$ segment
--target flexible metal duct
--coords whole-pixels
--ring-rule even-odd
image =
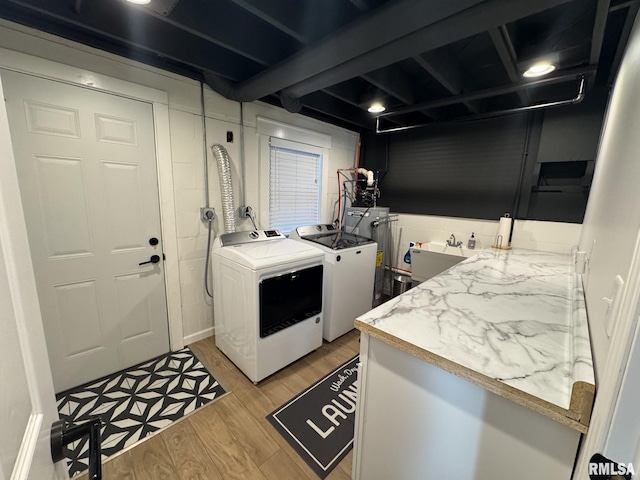
[[[211,148],[217,164],[218,171],[221,190],[222,207],[225,233],[235,232],[235,223],[234,219],[235,211],[230,165],[230,158],[226,149],[221,144],[214,144]]]

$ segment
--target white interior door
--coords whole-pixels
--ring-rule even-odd
[[[57,414],[38,301],[28,245],[6,115],[4,104],[0,104],[0,330],[0,416],[2,428],[0,428],[0,480],[47,480],[68,478],[65,470],[60,465],[57,471],[51,460],[49,449],[49,430],[51,423],[57,419]],[[0,85],[0,99],[3,93]]]
[[[164,283],[152,105],[146,103],[59,82],[3,70],[2,78],[18,175],[55,388],[58,392],[142,362],[169,350],[165,287]],[[158,263],[139,264],[150,259],[155,254],[161,259]]]

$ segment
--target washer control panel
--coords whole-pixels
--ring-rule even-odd
[[[325,234],[334,233],[338,229],[332,224],[321,224],[317,225],[298,227],[296,231],[299,237],[304,238],[310,236],[314,236],[320,234]]]

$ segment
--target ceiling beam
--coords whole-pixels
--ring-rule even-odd
[[[595,19],[592,34],[591,50],[589,60],[589,65],[597,65],[599,61],[602,46],[605,32],[607,19],[610,5],[610,0],[598,0]],[[593,87],[596,75],[595,75],[588,80],[588,87]]]
[[[406,104],[411,104],[415,102],[415,97],[412,85],[409,79],[399,71],[394,69],[384,69],[370,72],[362,76],[363,79]]]
[[[35,13],[44,16],[51,23],[61,23],[69,30],[77,30],[83,35],[89,32],[93,37],[102,36],[117,45],[124,44],[128,50],[134,49],[145,54],[172,61],[176,64],[188,66],[201,71],[214,72],[222,77],[233,80],[255,74],[263,69],[257,63],[246,58],[240,58],[223,47],[192,35],[181,29],[166,25],[158,19],[120,1],[108,2],[83,2],[80,14],[75,13],[74,9],[66,2],[53,2],[49,0],[8,0],[8,4],[23,9],[25,15]],[[131,25],[136,25],[145,35],[139,39],[125,40],[131,32]]]
[[[620,66],[625,49],[629,39],[634,22],[640,8],[640,2],[636,1],[628,5],[629,9],[622,29],[614,57],[612,63],[608,80],[608,85],[613,85],[616,76]]]
[[[301,99],[305,108],[308,108],[321,113],[364,128],[371,129],[375,128],[375,118],[367,112],[358,107],[348,105],[343,101],[327,94],[328,93],[316,92]]]
[[[413,60],[428,73],[450,93],[454,95],[458,95],[469,88],[463,88],[462,72],[459,64],[433,51],[414,56]],[[479,113],[481,109],[478,102],[468,101],[462,103],[473,113]]]
[[[264,8],[269,6],[265,4],[262,8],[258,8],[246,0],[229,0],[229,1],[245,10],[253,15],[303,44],[308,44],[310,40],[300,33],[287,26],[283,19],[278,18],[277,12],[273,11],[268,11]]]
[[[233,4],[216,5],[212,2],[201,2],[195,15],[186,9],[177,7],[173,9],[170,17],[152,9],[142,6],[134,6],[123,0],[118,0],[126,3],[129,9],[136,8],[148,14],[177,28],[181,28],[191,34],[202,38],[244,57],[266,66],[271,66],[291,54],[296,50],[289,36],[279,30],[275,30],[265,23],[263,19],[255,16],[253,12],[248,12],[243,8]],[[219,21],[213,24],[211,19],[217,16],[221,19],[228,17],[234,18],[234,22],[226,21]],[[266,41],[255,42],[255,38],[270,39]],[[237,28],[236,22],[243,27]],[[250,36],[245,32],[251,32]]]
[[[362,109],[362,105],[360,101],[359,96],[354,89],[349,86],[345,84],[339,84],[327,88],[322,91],[351,105]]]
[[[336,85],[323,90],[322,92],[344,102],[345,102],[364,111],[363,106],[359,101],[354,95],[353,90],[345,86],[341,85]],[[395,119],[394,119],[388,119],[398,125],[403,124]],[[304,101],[307,97],[301,100]]]
[[[422,103],[379,114],[378,117],[383,117],[409,113],[419,110],[433,108],[437,108],[464,102],[465,101],[488,98],[515,92],[538,86],[547,85],[575,80],[585,75],[592,75],[595,71],[595,66],[587,66],[564,71],[566,72],[534,81],[523,81],[502,86],[485,89],[471,93],[457,95],[437,100]]]
[[[332,67],[322,58],[318,61],[319,72],[317,68],[306,69],[314,60],[316,51],[314,47],[306,49],[278,66],[255,76],[241,86],[243,94],[267,92],[273,88],[281,89],[286,88],[288,94],[295,97],[300,96],[399,61],[485,31],[564,3],[570,0],[511,0],[506,2],[499,0],[487,0],[479,4],[468,8],[455,15],[442,19],[427,26],[381,46],[376,46],[381,42],[375,42],[372,49],[356,57],[347,58],[342,62]],[[345,40],[345,31],[327,40],[333,50],[343,48],[342,43],[332,44],[334,38],[341,42]],[[372,38],[379,37],[379,31],[366,31],[358,31]],[[305,79],[287,88],[283,86],[303,78]],[[436,2],[437,5],[448,5],[453,2]],[[364,19],[373,18],[378,9]],[[406,2],[391,2],[396,6]],[[420,2],[431,6],[435,2]]]
[[[500,27],[490,29],[488,32],[503,65],[508,77],[511,82],[519,82],[521,79],[517,66],[517,60],[515,51],[507,30],[505,26],[501,25]],[[522,105],[527,105],[529,102],[529,98],[526,92],[522,91],[518,91],[517,93]]]
[[[620,9],[626,8],[633,5],[638,3],[640,1],[638,0],[627,0],[610,7],[609,12],[613,12]]]
[[[404,37],[429,25],[435,24],[471,6],[481,2],[481,0],[450,0],[446,2],[426,2],[422,0],[401,0],[387,3],[365,16],[328,36],[276,65],[240,84],[236,91],[237,98],[243,101],[251,101],[332,70],[338,66]],[[294,96],[299,97],[392,63],[392,61],[372,68],[368,68],[340,80],[307,90],[303,93],[296,92]],[[388,22],[391,17],[394,21]]]
[[[589,65],[595,65],[598,63],[602,46],[610,4],[610,0],[598,0],[596,14],[592,34],[592,41]]]
[[[193,25],[189,25],[188,21],[184,21],[180,22],[176,21],[171,18],[156,12],[134,4],[130,8],[138,9],[139,11],[151,16],[158,20],[190,34],[212,43],[264,66],[268,66],[278,60],[268,58],[268,56],[249,48],[240,49],[234,46],[230,40],[224,41],[219,38],[216,38],[204,33]]]
[[[362,78],[383,91],[404,103],[410,105],[415,102],[415,95],[413,89],[412,83],[408,77],[396,69],[380,69],[361,76]],[[434,113],[425,110],[420,112],[432,119],[438,118]]]
[[[366,0],[350,0],[351,3],[357,8],[361,11],[364,12],[368,11],[371,7],[367,4]]]

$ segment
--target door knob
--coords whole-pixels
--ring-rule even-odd
[[[101,463],[101,454],[100,431],[102,424],[100,417],[96,417],[84,423],[75,425],[61,420],[54,422],[51,427],[51,436],[50,440],[51,456],[54,463],[60,461],[65,457],[64,450],[65,446],[88,435],[89,437],[89,467],[88,480],[101,480],[102,476]]]
[[[143,265],[147,264],[152,263],[154,264],[159,262],[160,260],[160,256],[156,255],[152,255],[148,261],[143,262],[139,263],[139,265]]]

